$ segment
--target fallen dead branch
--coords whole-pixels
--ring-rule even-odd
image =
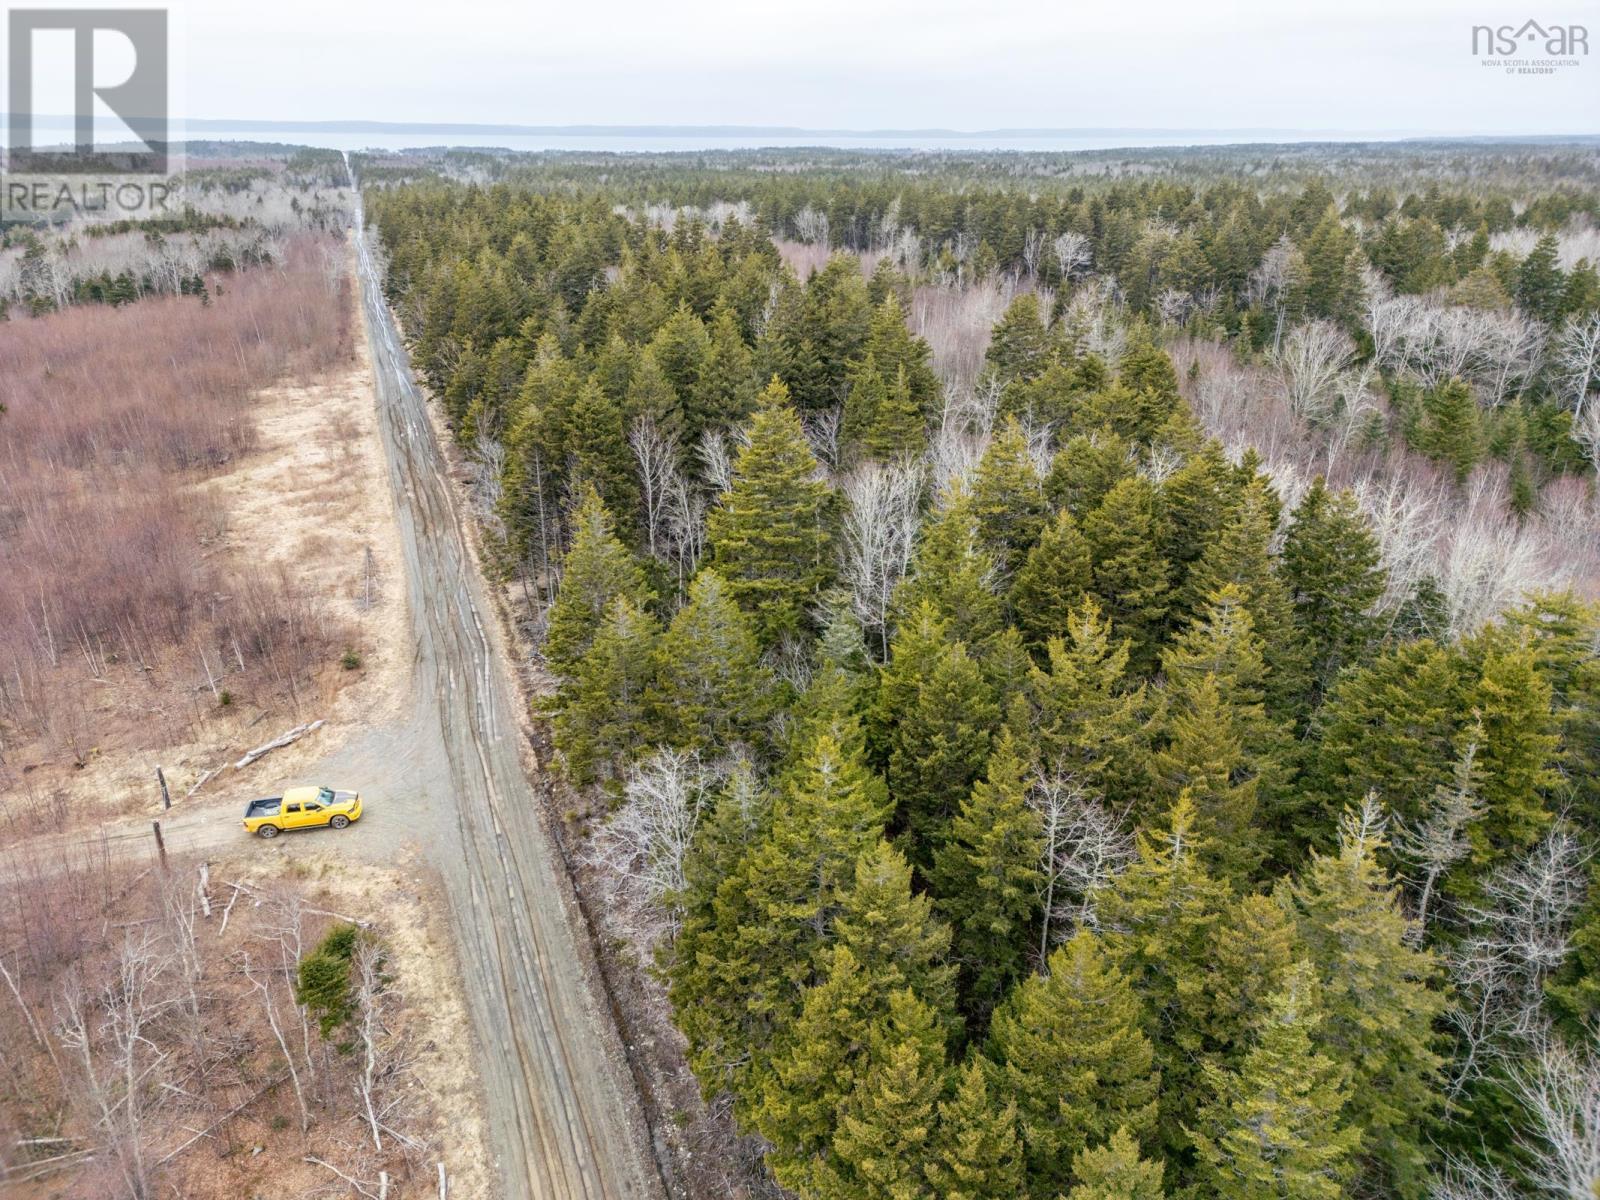
[[[242,769],[274,750],[289,745],[306,735],[317,730],[325,724],[325,720],[319,719],[313,722],[297,726],[281,736],[250,751],[234,764],[234,769]]]
[[[190,798],[211,779],[221,772],[224,768],[220,766],[206,771],[181,799],[186,800]]]
[[[332,1164],[315,1156],[308,1155],[302,1160],[308,1163],[324,1167],[338,1176],[362,1195],[368,1197],[372,1200],[382,1200],[382,1196],[378,1193],[371,1191],[359,1181]]]

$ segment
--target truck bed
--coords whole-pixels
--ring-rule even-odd
[[[276,815],[280,812],[282,802],[281,797],[271,797],[254,800],[250,802],[245,815],[247,819],[257,817]]]

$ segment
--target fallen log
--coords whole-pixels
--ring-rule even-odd
[[[234,764],[234,769],[241,769],[256,761],[271,751],[291,744],[307,734],[315,731],[326,723],[322,718],[313,722],[295,727],[281,736],[250,751]]]

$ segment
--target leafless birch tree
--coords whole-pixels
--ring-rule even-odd
[[[1040,818],[1042,833],[1043,912],[1039,948],[1040,966],[1048,959],[1050,948],[1062,939],[1057,930],[1097,926],[1096,895],[1135,859],[1134,839],[1098,797],[1087,791],[1073,775],[1057,771],[1036,773],[1028,792],[1028,801]]]
[[[851,592],[852,608],[863,628],[876,633],[881,655],[886,659],[890,634],[889,607],[893,591],[909,567],[915,543],[922,486],[922,470],[916,463],[882,464],[868,462],[851,472],[842,482],[841,489],[846,500],[841,539],[842,575]]]

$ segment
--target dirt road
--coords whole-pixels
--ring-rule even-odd
[[[413,673],[415,712],[403,729],[381,731],[329,756],[323,775],[356,781],[373,773],[403,779],[406,794],[382,819],[399,822],[414,811],[415,828],[447,880],[468,1000],[481,1050],[480,1070],[508,1199],[654,1197],[663,1190],[647,1148],[642,1112],[607,1007],[597,994],[591,950],[577,927],[564,865],[540,822],[539,803],[522,768],[515,696],[443,467],[444,462],[379,287],[364,229],[357,236],[363,306],[379,398],[380,421],[400,525],[417,650]]]

